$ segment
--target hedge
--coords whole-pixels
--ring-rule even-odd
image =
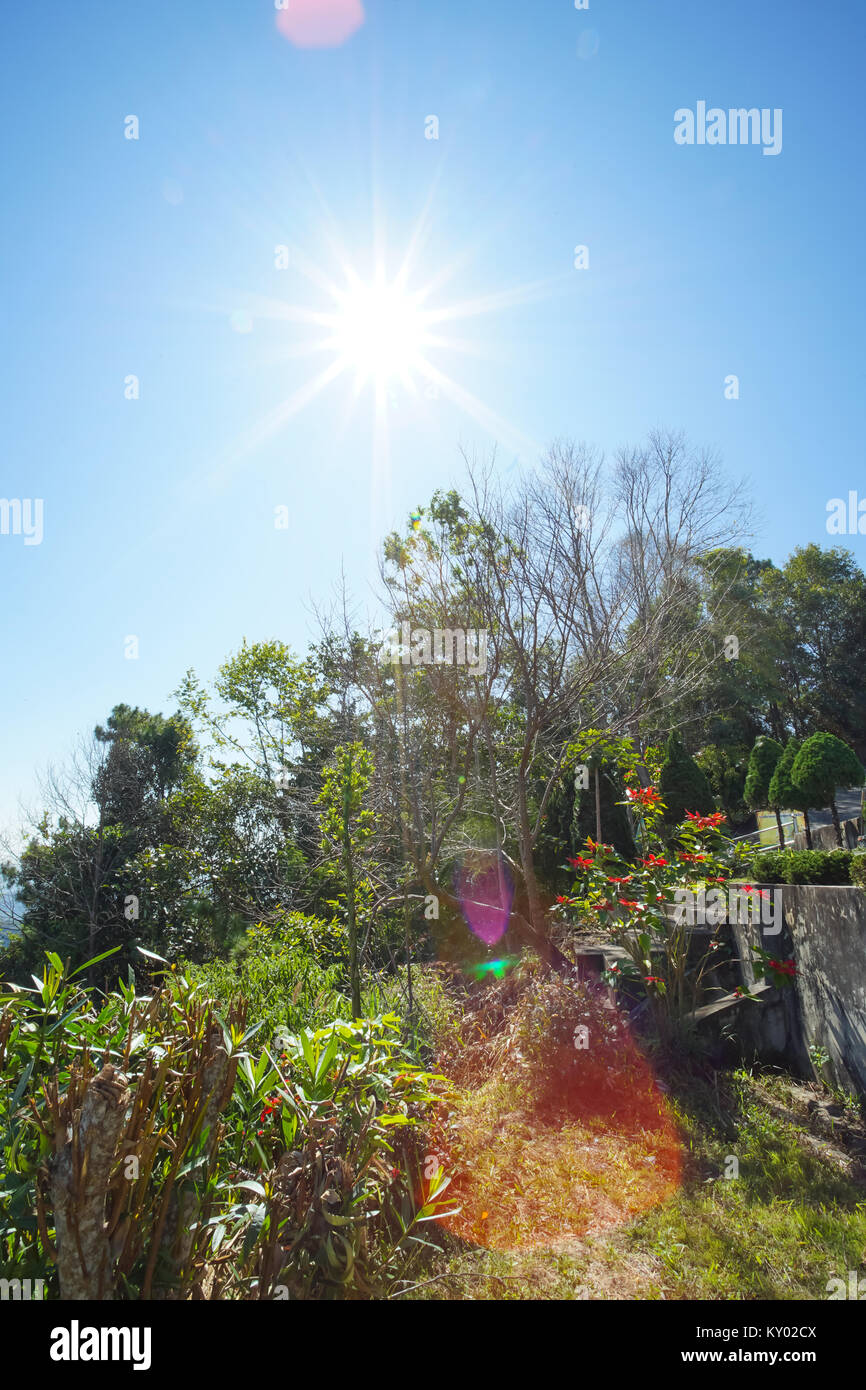
[[[851,875],[852,859],[866,859],[866,856],[857,856],[846,850],[822,851],[802,851],[782,850],[756,854],[749,863],[749,876],[754,878],[757,883],[776,884],[804,884],[851,885]],[[860,872],[860,865],[855,865],[855,871]]]
[[[851,855],[850,870],[850,875],[851,883],[866,889],[866,854],[860,853],[856,853]]]

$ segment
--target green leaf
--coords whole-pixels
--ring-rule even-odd
[[[306,1030],[301,1030],[299,1035],[304,1057],[310,1070],[311,1075],[315,1080],[316,1070],[316,1063],[315,1054],[310,1040]]]
[[[117,946],[89,960],[72,972],[68,978],[73,979],[78,975],[89,969],[93,965],[117,953],[122,947]],[[149,954],[145,951],[144,954]]]
[[[251,1220],[244,1237],[242,1253],[242,1263],[245,1262],[259,1238],[267,1216],[267,1208],[265,1204],[257,1204],[252,1210]]]
[[[168,966],[170,964],[167,960],[156,953],[139,946],[135,947],[139,953],[146,957],[157,961]],[[96,959],[100,959],[103,957],[99,957]]]

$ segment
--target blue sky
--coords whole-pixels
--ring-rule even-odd
[[[591,0],[587,12],[564,0],[364,0],[365,23],[339,47],[301,49],[278,31],[273,0],[17,7],[5,14],[0,111],[4,131],[2,497],[44,499],[44,541],[0,534],[6,676],[0,685],[0,825],[15,822],[17,798],[33,799],[35,769],[54,761],[120,701],[165,711],[187,666],[208,677],[241,640],[280,637],[302,650],[312,633],[311,600],[326,600],[341,569],[362,594],[378,536],[460,473],[458,445],[525,464],[553,437],[583,438],[610,451],[662,424],[718,449],[732,475],[750,477],[765,522],[755,550],[778,561],[810,539],[826,543],[826,501],[863,487],[864,394],[856,343],[863,321],[862,4],[739,0],[708,6],[663,0]],[[473,351],[429,348],[429,362],[485,408],[478,416],[457,400],[389,388],[387,457],[369,386],[355,397],[348,372],[269,431],[266,426],[334,357],[304,354],[318,331],[282,314],[281,305],[317,312],[334,307],[300,266],[341,284],[346,262],[368,281],[384,246],[390,276],[415,235],[410,288],[429,286],[428,309],[485,301],[489,308],[452,325]],[[774,158],[751,146],[679,147],[673,140],[675,110],[707,104],[783,109],[783,152]],[[589,246],[589,270],[573,269],[574,245]],[[292,246],[289,269],[275,269],[276,245]],[[724,378],[739,376],[740,399],[725,400]],[[124,399],[127,375],[140,378],[140,399]],[[123,138],[127,115],[139,117],[139,140]],[[139,637],[139,659],[124,659],[126,636]],[[288,529],[274,529],[277,505],[289,507]],[[439,117],[439,140],[425,139],[427,116]],[[866,563],[866,537],[844,541]]]

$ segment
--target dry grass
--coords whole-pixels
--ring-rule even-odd
[[[602,997],[528,971],[481,991],[464,990],[441,1044],[440,1064],[457,1084],[456,1102],[433,1139],[454,1178],[449,1193],[462,1210],[439,1230],[446,1248],[410,1297],[472,1299],[826,1299],[827,1281],[852,1269],[866,1272],[866,1190],[858,1163],[834,1152],[841,1139],[816,1144],[795,1083],[777,1074],[771,1081],[742,1072],[722,1074],[693,1058],[667,1056],[662,1082],[620,1016],[605,1008]],[[578,1051],[569,1037],[579,1021],[589,1026],[590,1048]],[[738,1159],[739,1174],[729,1181],[729,1157]]]
[[[672,1194],[681,1178],[681,1145],[668,1101],[620,1015],[609,1007],[605,994],[555,977],[540,978],[530,973],[466,998],[458,1039],[451,1038],[438,1062],[458,1084],[458,1101],[433,1140],[453,1168],[452,1194],[462,1210],[447,1223],[451,1234],[493,1250],[530,1250],[575,1240],[622,1223]],[[586,1047],[575,1046],[575,1029],[584,1027]]]

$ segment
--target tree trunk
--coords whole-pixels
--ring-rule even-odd
[[[812,837],[808,811],[804,811],[804,827],[806,839],[807,849],[812,851]]]
[[[558,949],[549,937],[542,907],[534,865],[532,839],[526,797],[525,781],[521,775],[518,786],[518,835],[521,863],[526,890],[530,933],[533,944],[548,966],[563,974],[573,968],[572,964]]]
[[[774,808],[775,812],[780,848],[784,849],[785,843],[784,832],[782,824],[780,812],[778,808]]]
[[[835,800],[831,798],[830,805],[837,845],[840,849],[844,847],[841,825],[839,820],[838,811]]]

